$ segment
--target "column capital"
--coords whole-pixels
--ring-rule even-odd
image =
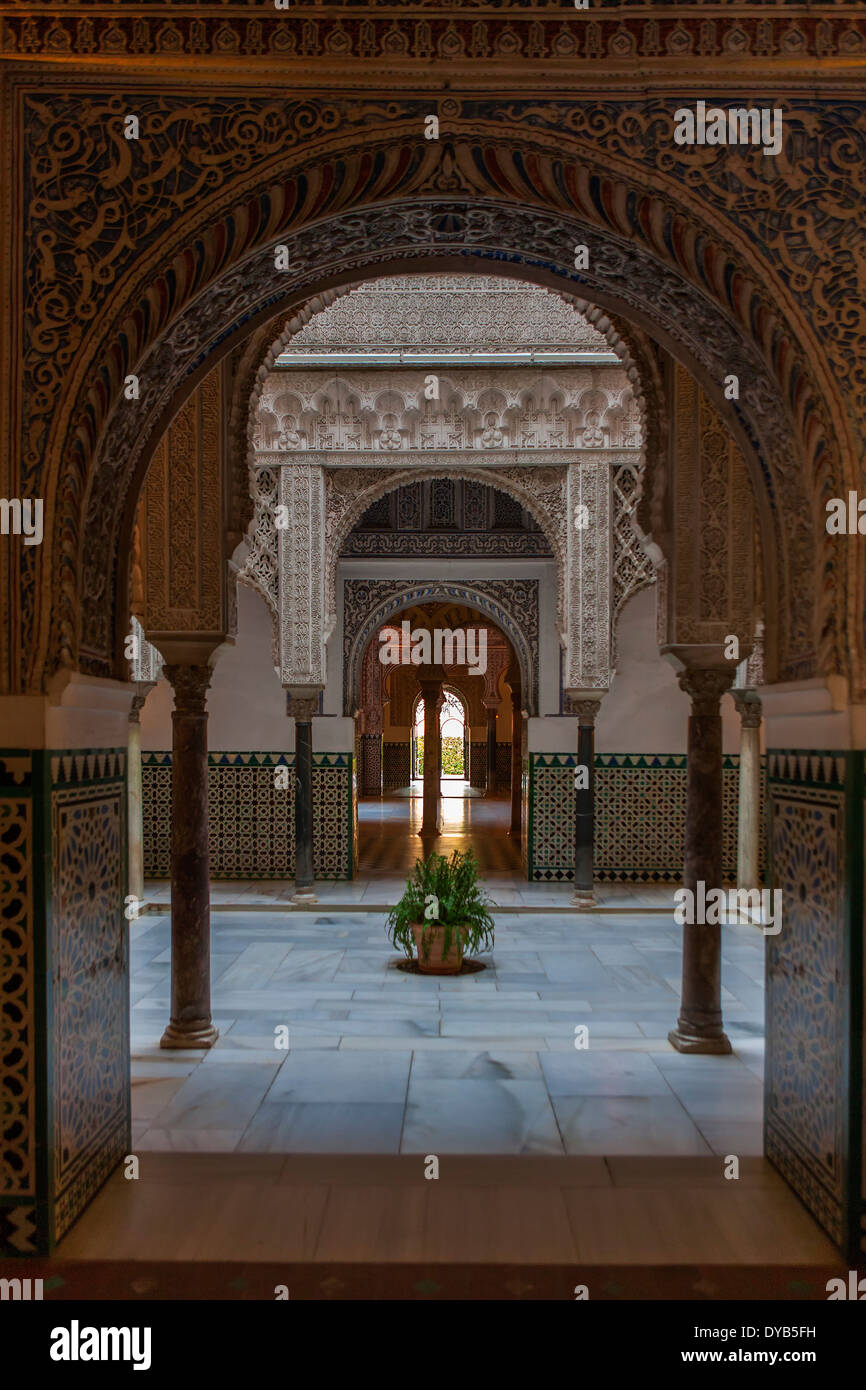
[[[496,713],[501,707],[502,701],[498,698],[482,698],[482,703],[484,707],[488,712],[488,715]]]
[[[135,682],[135,692],[133,696],[129,714],[129,723],[140,723],[140,712],[143,707],[149,693],[154,688],[155,682]]]
[[[316,698],[293,698],[289,700],[287,713],[298,722],[308,723],[319,713],[319,701],[317,696]]]
[[[572,714],[577,715],[580,725],[586,727],[594,727],[595,721],[600,708],[600,701],[593,699],[571,699],[570,704]]]
[[[417,678],[420,689],[426,703],[430,698],[439,699],[442,695],[442,687],[445,677],[444,671],[441,675],[432,674],[422,675],[419,674]]]
[[[718,715],[721,697],[729,690],[734,676],[734,668],[708,667],[688,667],[678,672],[677,676],[681,689],[692,699],[692,713],[696,715]]]
[[[162,672],[173,688],[174,694],[174,714],[204,714],[205,710],[206,693],[212,677],[212,669],[210,665],[189,665],[165,664]]]
[[[763,716],[761,699],[753,689],[735,689],[730,691],[741,720],[741,728],[760,728]]]

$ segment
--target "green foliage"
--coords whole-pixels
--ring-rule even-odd
[[[444,774],[464,775],[464,746],[462,737],[448,735],[441,738],[441,769]]]
[[[473,853],[455,850],[449,859],[440,854],[431,854],[425,861],[417,860],[401,900],[391,911],[386,922],[386,931],[396,949],[400,949],[411,959],[416,951],[412,928],[412,924],[441,925],[444,929],[443,951],[447,953],[457,934],[462,938],[464,950],[491,949],[494,938],[494,922],[487,909],[492,903],[478,884],[478,866]],[[425,910],[431,897],[438,901],[438,913],[425,923]],[[430,943],[427,932],[421,941],[425,960],[429,957]]]

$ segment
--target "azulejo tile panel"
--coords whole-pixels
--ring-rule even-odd
[[[126,807],[125,752],[111,751],[51,757],[51,825],[52,897],[50,927],[51,993],[54,1239],[59,1239],[127,1151],[130,1143],[128,937],[123,907],[126,888]]]
[[[127,933],[124,909],[126,882],[126,749],[0,752],[0,1007],[2,1011],[2,1082],[0,1190],[0,1250],[14,1254],[45,1253],[53,1247],[129,1148],[129,1050]]]
[[[401,788],[409,784],[411,775],[411,753],[408,741],[384,741],[382,750],[383,758],[383,790],[387,791]]]
[[[215,879],[282,879],[294,876],[294,755],[275,752],[228,752],[208,754],[210,875]],[[314,865],[317,879],[351,879],[356,858],[352,788],[355,761],[351,753],[313,753]],[[145,876],[164,879],[170,875],[171,837],[171,752],[142,753],[142,773]],[[280,768],[289,770],[284,788],[276,773]]]
[[[838,1245],[862,1250],[863,1170],[856,1157],[862,1131],[863,885],[863,754],[772,751],[768,756],[770,882],[782,892],[783,926],[779,935],[768,938],[766,965],[767,1043],[765,1070],[765,1151]]]
[[[607,753],[595,757],[595,877],[600,881],[613,881],[677,882],[682,875],[685,828],[687,756]],[[574,857],[574,772],[577,754],[532,753],[529,760],[529,810],[530,816],[529,877],[537,881],[572,881]],[[723,761],[723,861],[726,880],[733,881],[736,872],[737,840],[738,756],[726,756]]]

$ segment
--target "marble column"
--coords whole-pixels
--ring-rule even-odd
[[[211,1016],[207,736],[206,694],[212,674],[210,665],[165,665],[162,671],[174,689],[172,776],[171,926],[171,1018],[160,1041],[163,1048],[210,1048],[219,1037]]]
[[[521,839],[522,799],[522,752],[523,718],[520,706],[521,701],[520,686],[516,684],[511,687],[512,717],[511,764],[511,818],[508,835]]]
[[[761,764],[760,733],[762,718],[761,700],[752,689],[738,689],[731,692],[741,722],[738,797],[738,839],[737,886],[750,889],[760,886],[759,872]]]
[[[418,677],[424,704],[423,806],[422,823],[418,835],[432,838],[438,836],[441,828],[439,823],[441,762],[440,745],[440,713],[443,701],[442,677]]]
[[[498,790],[497,781],[496,756],[497,734],[497,715],[502,701],[485,699],[483,703],[487,712],[487,750],[485,795],[489,797],[496,796]]]
[[[705,893],[722,887],[723,822],[722,817],[722,728],[720,710],[721,697],[730,686],[734,671],[729,667],[690,667],[678,673],[679,684],[692,700],[688,729],[688,752],[685,851],[683,886],[698,898],[697,884],[703,881]],[[681,1053],[730,1053],[732,1049],[724,1030],[721,1007],[721,926],[697,922],[683,927],[682,1000],[676,1028],[668,1034],[669,1041]]]
[[[290,712],[295,721],[295,886],[291,901],[296,904],[314,904],[318,901],[315,890],[313,851],[313,790],[312,719],[318,708],[318,698],[293,698],[290,704]]]
[[[588,911],[597,905],[594,889],[594,725],[599,706],[599,700],[574,700],[572,706],[578,717],[578,737],[577,760],[578,768],[586,768],[586,778],[575,776],[575,856],[574,891],[571,900],[572,906]],[[586,785],[578,785],[584,781]]]

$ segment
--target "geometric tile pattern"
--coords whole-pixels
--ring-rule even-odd
[[[383,760],[383,788],[385,792],[403,787],[409,784],[411,776],[411,758],[409,742],[384,741],[382,750]]]
[[[767,1033],[765,1080],[765,1143],[768,1156],[838,1245],[846,1243],[848,1160],[847,1156],[849,1040],[848,985],[852,982],[846,890],[846,760],[843,754],[772,753],[768,754],[772,885],[782,891],[783,930],[766,941]],[[862,911],[860,922],[854,924],[862,943]]]
[[[294,877],[294,754],[274,752],[216,752],[208,754],[210,875],[214,879],[281,879]],[[313,753],[313,789],[314,867],[316,879],[351,879],[354,861],[353,754]],[[169,877],[171,848],[171,752],[142,753],[142,775],[145,876],[156,879]],[[289,768],[288,786],[276,786],[275,768]]]
[[[0,752],[0,1044],[0,1185],[0,1203],[36,1196],[36,1134],[34,1058],[30,1044],[35,1030],[34,968],[35,921],[32,876],[33,854],[32,762],[29,754],[16,753],[5,756]],[[25,1223],[23,1212],[32,1209],[32,1201],[26,1206],[0,1206],[0,1223],[10,1223],[0,1235],[0,1248],[7,1244],[15,1247]]]
[[[53,1239],[59,1239],[130,1147],[128,935],[124,913],[126,886],[126,806],[125,751],[107,753],[80,753],[51,758],[51,907],[49,944],[49,1013],[53,1051],[50,1083]]]
[[[126,885],[126,749],[70,751],[19,750],[0,752],[0,1079],[0,1250],[17,1254],[49,1251],[128,1150],[130,1129],[127,925],[123,914]]]
[[[600,881],[668,882],[681,880],[684,855],[687,755],[648,755],[605,753],[595,755],[594,877]],[[567,882],[573,879],[574,845],[574,773],[577,755],[532,753],[529,759],[529,877],[535,881]],[[736,876],[737,846],[738,754],[723,758],[723,872],[725,881],[733,882]],[[764,848],[762,830],[761,863]]]

